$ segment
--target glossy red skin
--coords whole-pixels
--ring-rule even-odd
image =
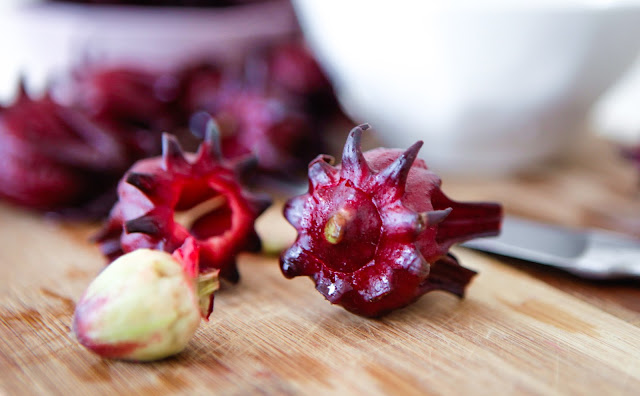
[[[246,159],[236,162],[217,159],[211,155],[211,144],[205,140],[197,154],[181,157],[183,155],[158,157],[139,161],[125,174],[118,187],[119,200],[112,210],[109,219],[96,239],[105,255],[113,260],[123,254],[141,248],[157,249],[172,252],[182,245],[187,237],[194,236],[200,255],[200,267],[203,272],[212,268],[219,269],[221,277],[232,282],[237,282],[239,278],[235,258],[240,251],[257,251],[262,246],[254,228],[255,219],[271,204],[267,198],[249,193],[237,178]],[[179,210],[186,210],[218,195],[224,196],[228,205],[201,217],[188,229],[174,221],[174,213]],[[147,189],[131,183],[131,175],[145,175],[151,182]],[[140,219],[147,230],[137,231],[131,228],[140,228]]]
[[[457,261],[448,251],[452,244],[476,237],[499,234],[502,213],[500,205],[491,203],[458,203],[447,198],[440,190],[441,180],[430,171],[422,160],[414,160],[420,145],[414,145],[403,154],[400,150],[378,149],[362,154],[359,147],[360,131],[357,127],[351,134],[344,152],[342,166],[334,167],[327,163],[328,157],[322,155],[309,165],[309,192],[288,202],[284,211],[285,216],[298,232],[298,237],[293,246],[282,254],[280,261],[282,273],[287,277],[308,276],[315,281],[317,290],[328,300],[362,316],[377,317],[408,305],[427,292],[438,289],[448,291],[462,297],[465,289],[475,272],[459,265]],[[351,216],[338,243],[332,243],[325,234],[329,223],[341,210]],[[434,213],[438,219],[434,224],[421,223],[419,213]]]

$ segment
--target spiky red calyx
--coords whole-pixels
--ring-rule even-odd
[[[267,197],[255,195],[247,191],[237,177],[255,164],[255,158],[250,156],[227,161],[221,156],[217,129],[211,120],[205,138],[196,153],[185,156],[176,138],[167,134],[163,135],[163,155],[159,157],[139,161],[125,174],[118,187],[119,200],[112,210],[108,221],[96,238],[104,254],[113,260],[124,253],[141,248],[157,249],[172,252],[184,243],[185,239],[190,236],[194,237],[200,252],[200,268],[204,269],[219,268],[221,277],[235,283],[239,278],[234,258],[241,251],[256,251],[260,249],[260,241],[254,229],[254,221],[271,203]],[[189,224],[181,224],[176,217],[176,212],[195,211]]]
[[[113,130],[97,123],[89,117],[75,108],[60,106],[48,94],[35,100],[29,97],[21,81],[16,101],[12,105],[0,110],[0,196],[20,205],[51,211],[56,211],[71,207],[90,206],[93,199],[101,193],[107,192],[109,185],[115,182],[130,163],[125,153],[125,144],[116,137]]]
[[[422,160],[415,160],[422,143],[418,142],[405,151],[389,149],[376,149],[363,154],[360,145],[361,132],[369,127],[365,124],[351,131],[343,153],[341,166],[332,166],[333,157],[321,155],[309,164],[309,192],[288,201],[284,211],[285,217],[299,231],[295,244],[282,254],[280,261],[282,273],[287,277],[308,276],[314,280],[318,291],[333,304],[338,304],[356,314],[371,317],[381,316],[393,310],[408,305],[427,292],[438,289],[448,291],[461,297],[475,272],[460,266],[455,258],[447,252],[453,244],[481,236],[490,236],[499,234],[502,215],[501,205],[493,203],[461,203],[450,200],[440,190],[441,180],[430,171]]]

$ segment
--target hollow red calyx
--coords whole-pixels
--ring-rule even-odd
[[[502,215],[501,205],[493,203],[459,203],[451,200],[440,191],[441,180],[428,169],[424,162],[416,158],[422,142],[418,142],[405,151],[382,148],[362,153],[360,143],[362,131],[369,127],[365,124],[352,130],[345,146],[340,167],[332,166],[333,158],[322,154],[309,164],[309,192],[288,201],[284,211],[285,216],[298,232],[297,240],[280,258],[281,270],[286,277],[309,276],[315,281],[317,290],[331,302],[359,315],[374,317],[408,305],[427,292],[438,289],[448,291],[461,297],[475,272],[461,266],[448,251],[453,244],[477,237],[499,234]]]
[[[200,268],[204,270],[214,268],[219,269],[221,277],[235,283],[239,278],[235,261],[236,255],[241,251],[256,251],[260,249],[260,241],[254,229],[254,221],[272,202],[266,197],[250,193],[239,180],[239,175],[245,173],[247,168],[255,166],[255,158],[251,156],[227,160],[221,157],[217,129],[211,120],[204,139],[197,153],[184,155],[176,138],[167,134],[163,135],[163,156],[139,161],[125,174],[118,187],[119,200],[113,208],[108,221],[96,238],[104,254],[112,260],[127,252],[142,248],[156,249],[172,252],[183,244],[187,237],[193,236],[200,252]]]

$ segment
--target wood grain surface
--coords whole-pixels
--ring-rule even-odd
[[[73,395],[128,394],[155,395],[316,394],[329,391],[343,394],[516,395],[636,395],[640,386],[640,293],[637,282],[597,284],[519,261],[499,258],[458,248],[453,251],[464,265],[479,271],[463,300],[442,292],[430,293],[411,306],[378,320],[360,318],[326,302],[307,278],[286,279],[281,275],[275,256],[243,254],[238,261],[243,280],[236,286],[224,288],[216,294],[215,309],[210,321],[203,324],[186,350],[175,357],[148,365],[104,360],[86,351],[76,342],[70,326],[75,301],[105,263],[96,247],[86,241],[97,225],[55,222],[33,213],[0,204],[0,395]],[[640,211],[633,169],[618,160],[611,147],[601,142],[583,151],[583,156],[507,180],[445,180],[444,190],[455,199],[491,199],[503,202],[508,212],[570,225],[596,225],[634,233]],[[260,232],[274,245],[290,239],[291,230],[274,207],[260,222]]]

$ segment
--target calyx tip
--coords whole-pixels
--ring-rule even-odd
[[[167,169],[172,165],[186,162],[186,159],[184,158],[183,151],[177,139],[174,135],[167,133],[162,133],[162,152],[163,166]]]
[[[210,117],[206,124],[205,135],[204,141],[208,146],[210,154],[215,158],[219,160],[222,158],[222,153],[220,143],[220,130],[218,125],[216,121],[211,117]]]
[[[441,210],[436,210],[424,212],[420,213],[419,215],[424,228],[436,225],[442,222],[445,218],[449,216],[449,215],[453,209],[451,207]]]
[[[155,179],[153,175],[142,173],[134,172],[130,172],[126,177],[125,182],[137,188],[141,191],[146,194],[152,193],[155,187]]]
[[[368,124],[363,124],[352,129],[345,144],[342,155],[342,169],[343,175],[350,179],[357,180],[369,173],[369,169],[361,148],[361,138],[363,130],[368,129]]]
[[[129,220],[124,223],[124,229],[126,233],[141,233],[151,235],[157,235],[160,231],[160,226],[157,220],[154,216],[149,214],[146,214],[134,219]]]

